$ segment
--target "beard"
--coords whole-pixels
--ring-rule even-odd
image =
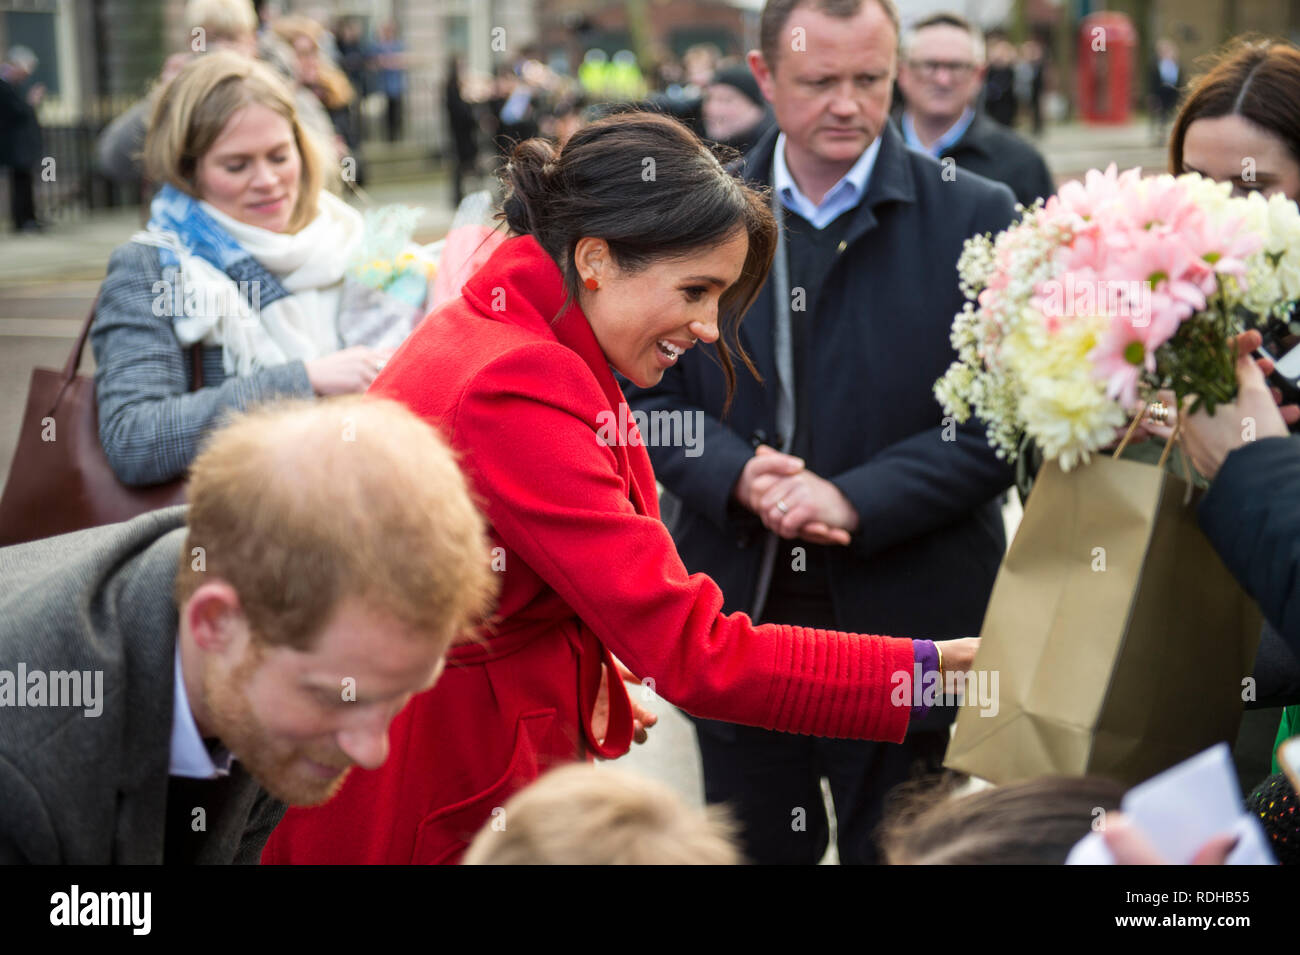
[[[303,746],[279,740],[256,716],[245,691],[258,667],[262,654],[253,646],[241,662],[226,675],[219,673],[212,667],[205,668],[202,677],[202,688],[215,733],[224,745],[269,794],[277,799],[293,806],[313,806],[326,802],[341,788],[352,762],[335,747]],[[341,770],[334,778],[323,778],[312,769],[307,760]]]

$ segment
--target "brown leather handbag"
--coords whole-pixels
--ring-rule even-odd
[[[0,547],[16,544],[91,527],[127,520],[146,512],[184,502],[185,478],[150,487],[129,487],[116,479],[100,442],[94,379],[77,374],[96,310],[93,305],[62,371],[40,368],[33,371],[15,454],[0,502]],[[194,389],[202,388],[201,345],[191,347]]]

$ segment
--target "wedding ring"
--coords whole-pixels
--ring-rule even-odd
[[[1157,401],[1149,404],[1146,410],[1146,416],[1154,422],[1160,425],[1166,425],[1168,421],[1170,410],[1163,402]]]
[[[776,504],[777,509],[782,513],[785,514],[789,512],[788,506],[783,500],[779,500]]]

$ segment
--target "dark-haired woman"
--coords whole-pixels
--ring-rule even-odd
[[[1281,40],[1242,39],[1231,44],[1215,57],[1209,69],[1195,82],[1174,123],[1170,139],[1170,167],[1174,173],[1197,172],[1209,178],[1233,184],[1236,195],[1256,191],[1268,196],[1279,193],[1294,201],[1300,200],[1300,48]],[[1261,694],[1257,700],[1261,707],[1246,712],[1234,754],[1244,790],[1248,790],[1271,771],[1278,770],[1272,751],[1300,720],[1300,706],[1287,707],[1278,732],[1276,705],[1295,693],[1296,659],[1269,625],[1265,625],[1255,672]],[[1168,437],[1174,421],[1149,429],[1161,437]],[[1272,689],[1283,690],[1283,696],[1270,698]]]
[[[658,514],[654,476],[642,440],[697,441],[703,430],[693,422],[654,422],[641,434],[613,373],[644,387],[654,384],[687,348],[712,346],[731,384],[736,325],[764,281],[775,243],[775,224],[765,199],[729,175],[686,127],[659,114],[631,113],[607,118],[575,133],[558,155],[541,139],[517,146],[506,171],[505,219],[513,234],[464,287],[462,296],[431,314],[389,363],[372,390],[404,402],[441,429],[456,449],[492,524],[493,565],[504,577],[497,617],[483,643],[454,648],[439,685],[414,699],[392,725],[390,759],[380,771],[353,773],[334,800],[316,809],[290,811],[270,841],[263,859],[276,862],[452,862],[510,795],[555,762],[623,754],[647,716],[628,698],[614,654],[651,690],[698,716],[814,735],[900,741],[918,704],[913,678],[969,668],[978,640],[938,643],[752,623],[745,614],[721,615],[722,594],[706,575],[688,575]]]
[[[1173,173],[1196,172],[1218,181],[1232,182],[1238,193],[1259,191],[1268,196],[1278,192],[1295,201],[1300,197],[1300,49],[1284,41],[1242,40],[1229,45],[1215,60],[1212,67],[1196,81],[1174,123],[1170,139],[1170,163]]]

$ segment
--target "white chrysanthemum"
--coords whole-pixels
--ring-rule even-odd
[[[999,457],[1014,461],[1025,425],[1018,410],[1025,390],[1014,366],[1009,363],[1005,353],[1006,337],[1017,335],[1026,322],[1041,331],[1042,316],[1029,304],[1037,285],[1055,274],[1060,245],[1070,234],[1058,225],[1040,222],[1041,208],[1026,211],[1022,221],[994,237],[976,236],[966,242],[958,267],[963,292],[970,299],[954,320],[950,341],[959,357],[934,387],[934,393],[947,412],[962,423],[974,415],[985,425],[989,440]],[[998,286],[980,306],[974,301],[996,276]]]
[[[1267,218],[1268,230],[1264,248],[1271,257],[1277,257],[1276,271],[1281,287],[1281,293],[1288,302],[1300,298],[1300,210],[1294,202],[1279,194],[1274,194],[1267,201]],[[1252,193],[1253,198],[1259,193]]]
[[[1225,288],[1225,297],[1230,304],[1239,303],[1260,316],[1284,314],[1288,304],[1300,297],[1300,212],[1295,203],[1278,194],[1265,199],[1258,191],[1232,201],[1233,214],[1242,217],[1247,229],[1262,238],[1260,250],[1246,258],[1247,271],[1244,290],[1232,283]]]
[[[1004,339],[1002,356],[1023,386],[1016,411],[1026,433],[1035,440],[1046,459],[1056,459],[1066,471],[1113,440],[1115,429],[1124,423],[1123,411],[1105,394],[1105,382],[1097,378],[1088,354],[1095,348],[1108,323],[1100,316],[1061,323],[1057,330],[1049,334],[1041,324],[1025,323],[1019,332]]]
[[[1238,205],[1239,201],[1232,196],[1232,183],[1215,181],[1193,173],[1179,176],[1178,180],[1188,192],[1195,204],[1205,212],[1214,222],[1219,223],[1241,215],[1242,211]],[[1156,177],[1156,182],[1173,178],[1167,175]]]

